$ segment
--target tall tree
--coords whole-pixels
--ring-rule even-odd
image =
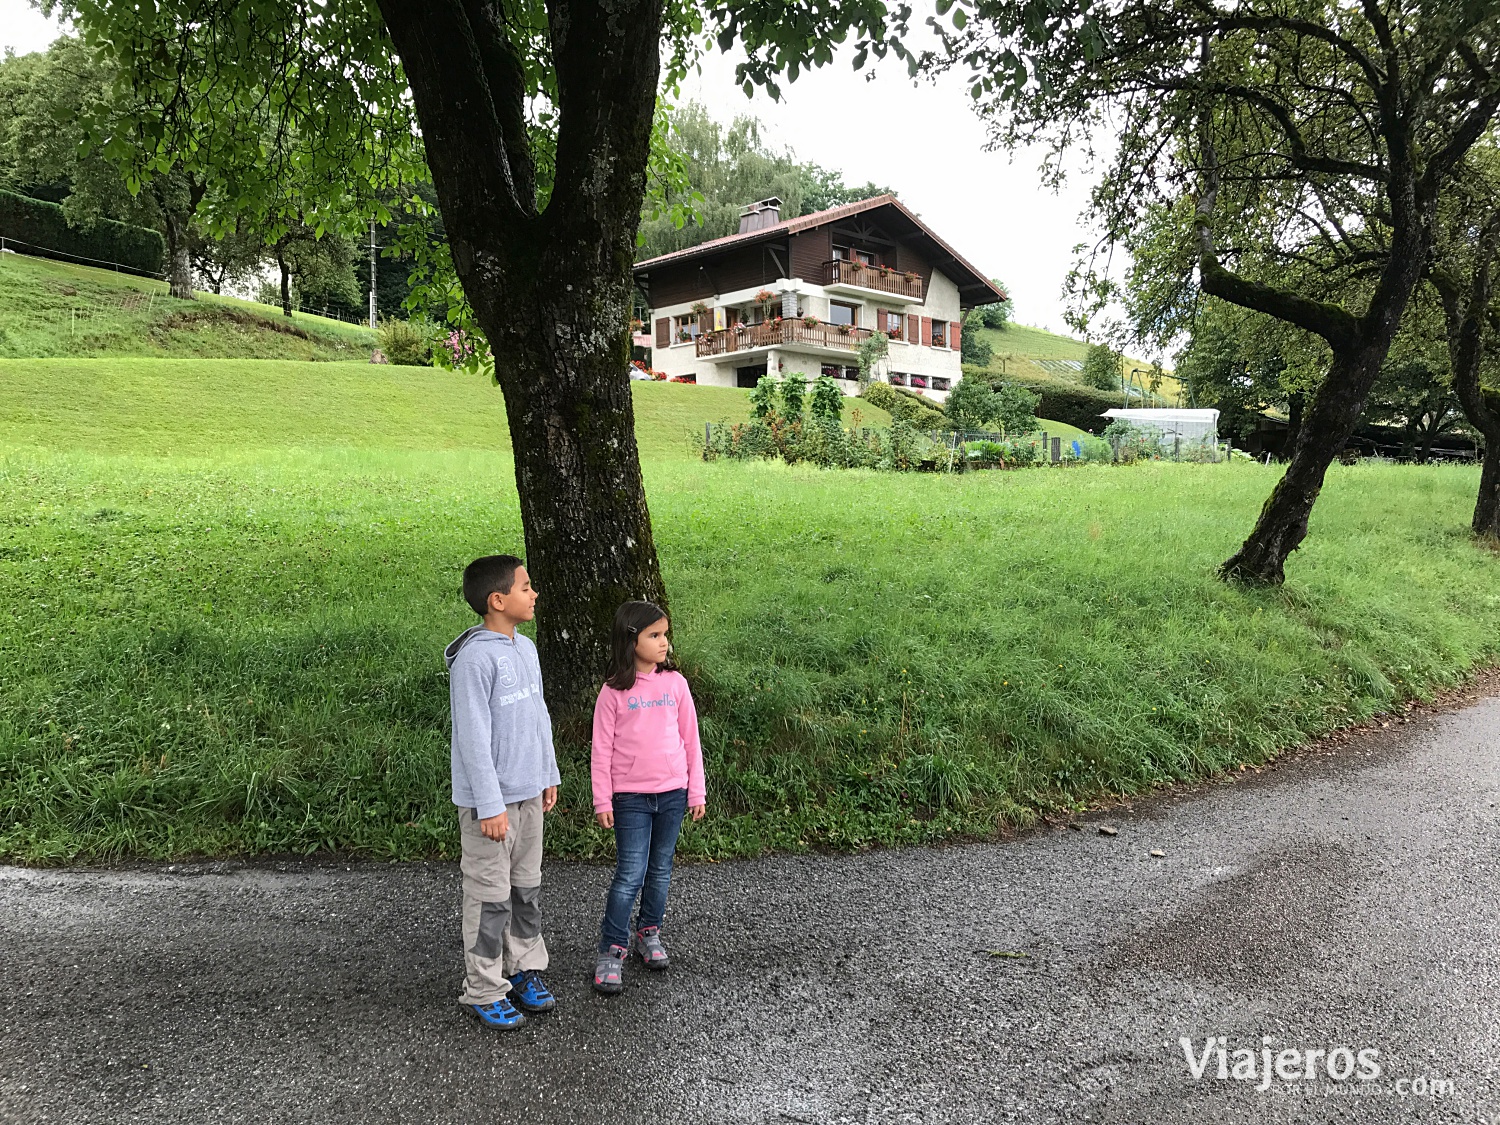
[[[751,115],[736,115],[726,128],[709,107],[691,100],[671,110],[666,119],[668,143],[681,159],[681,183],[663,202],[684,204],[678,215],[659,213],[669,210],[656,203],[642,222],[637,258],[642,260],[736,232],[743,205],[771,196],[781,199],[783,217],[797,217],[890,192],[872,182],[856,186],[847,185],[840,173],[800,159],[789,149],[774,147],[763,138],[761,121]],[[687,222],[680,221],[689,210],[693,213]]]
[[[1302,542],[1328,466],[1351,434],[1393,341],[1430,249],[1435,203],[1500,107],[1500,5],[1490,0],[1456,6],[1373,0],[1354,6],[1319,0],[1238,0],[1217,6],[1197,0],[1060,1],[1045,18],[1027,22],[1015,0],[975,0],[951,34],[952,56],[969,64],[979,105],[997,116],[996,136],[1007,144],[1046,139],[1060,152],[1106,130],[1120,142],[1091,206],[1104,249],[1122,244],[1171,278],[1164,301],[1136,306],[1150,331],[1191,309],[1199,291],[1298,327],[1325,340],[1332,358],[1308,404],[1287,467],[1245,543],[1221,568],[1227,578],[1279,584],[1288,555]],[[1105,300],[1116,292],[1096,268],[1080,272],[1084,295]]]
[[[70,224],[85,227],[104,217],[155,227],[164,235],[170,294],[187,300],[192,297],[191,245],[194,219],[209,184],[204,174],[175,169],[143,172],[132,185],[115,162],[106,158],[95,138],[135,112],[128,104],[129,93],[116,89],[114,68],[76,36],[61,36],[43,53],[7,58],[0,66],[0,101],[5,107],[5,124],[0,130],[0,177],[25,191],[38,182],[57,187]]]
[[[1442,303],[1454,390],[1469,423],[1484,437],[1485,450],[1472,526],[1475,534],[1500,543],[1500,376],[1496,375],[1495,338],[1500,331],[1500,311],[1495,294],[1494,273],[1500,248],[1500,152],[1488,145],[1467,162],[1468,175],[1457,181],[1441,207],[1438,236],[1428,276]]]
[[[538,624],[539,648],[558,709],[582,711],[605,661],[609,623],[620,600],[665,597],[639,463],[628,377],[633,252],[643,204],[664,42],[680,66],[708,22],[716,22],[725,47],[740,37],[760,61],[746,68],[746,79],[774,82],[774,72],[832,60],[831,43],[852,34],[861,52],[891,50],[890,14],[879,0],[809,8],[783,0],[737,0],[712,12],[664,0],[379,1],[378,8],[349,0],[274,0],[243,6],[203,0],[165,0],[145,7],[130,0],[73,0],[74,17],[160,102],[158,134],[146,158],[167,164],[193,144],[193,125],[269,105],[289,134],[317,140],[305,158],[332,182],[339,170],[370,168],[380,114],[413,105],[457,276],[492,350],[510,424],[528,564],[550,601]],[[274,192],[275,152],[258,177],[230,150],[246,199]]]

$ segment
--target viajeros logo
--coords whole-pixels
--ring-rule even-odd
[[[1375,1082],[1383,1073],[1378,1050],[1370,1047],[1356,1048],[1345,1046],[1318,1048],[1286,1047],[1275,1049],[1273,1037],[1264,1036],[1259,1047],[1238,1046],[1231,1048],[1224,1036],[1210,1036],[1200,1042],[1187,1037],[1179,1040],[1189,1071],[1194,1079],[1212,1078],[1252,1083],[1259,1090],[1265,1091],[1276,1078],[1286,1082],[1329,1080],[1336,1082]]]

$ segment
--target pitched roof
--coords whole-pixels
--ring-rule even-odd
[[[716,238],[697,245],[640,262],[633,267],[634,274],[641,275],[661,266],[682,264],[713,256],[727,250],[773,240],[822,226],[866,212],[889,209],[888,217],[907,225],[906,238],[928,243],[929,250],[934,250],[932,265],[950,276],[958,286],[962,303],[969,306],[1006,300],[1007,296],[893,195],[887,194],[787,220],[763,228]]]

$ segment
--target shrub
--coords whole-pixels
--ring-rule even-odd
[[[1093,433],[1101,433],[1108,421],[1101,416],[1104,411],[1121,405],[1119,393],[1110,394],[1080,384],[1051,377],[1022,375],[1008,377],[1006,381],[1040,396],[1035,412],[1041,417],[1065,423]],[[966,366],[966,376],[989,377],[987,372]]]
[[[775,407],[777,388],[776,382],[768,374],[760,376],[749,397],[750,401],[752,418],[758,420],[764,420]]]
[[[782,379],[780,389],[786,415],[792,419],[800,418],[804,411],[807,393],[807,376],[802,372],[798,371],[785,374]]]
[[[1099,437],[1090,435],[1077,439],[1079,446],[1079,459],[1086,462],[1099,463],[1111,463],[1114,459],[1114,451],[1110,443]]]
[[[1037,410],[1040,397],[1019,384],[1003,381],[994,387],[994,420],[1006,433],[1026,433],[1038,428]]]
[[[378,331],[380,347],[389,363],[397,365],[424,366],[432,361],[432,344],[430,335],[419,322],[389,318],[380,323]]]
[[[1119,391],[1122,384],[1122,358],[1120,354],[1106,345],[1098,344],[1089,348],[1081,374],[1082,381],[1089,386],[1108,391]]]
[[[993,345],[976,331],[970,330],[961,334],[961,362],[971,363],[981,367],[989,367],[994,357]]]
[[[810,410],[814,419],[832,422],[837,425],[841,419],[843,395],[831,377],[820,375],[813,383],[810,401]]]
[[[860,396],[872,405],[886,411],[894,419],[904,420],[917,429],[924,430],[947,429],[949,425],[948,417],[922,397],[881,382],[875,382],[865,389]]]
[[[1160,457],[1162,453],[1159,431],[1152,427],[1142,427],[1124,419],[1114,419],[1103,433],[1104,439],[1111,447],[1116,459],[1125,463],[1133,463],[1139,460],[1147,460]]]
[[[944,405],[944,412],[953,426],[960,430],[981,430],[995,418],[997,406],[995,393],[988,382],[978,377],[962,378],[950,393]]]
[[[63,209],[60,205],[5,191],[0,191],[0,235],[26,244],[29,251],[45,257],[49,249],[59,255],[93,259],[97,262],[116,263],[138,273],[158,276],[162,269],[165,252],[162,236],[156,231],[111,220],[99,220],[87,227],[76,228],[69,226]]]

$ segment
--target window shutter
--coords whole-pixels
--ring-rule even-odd
[[[921,344],[925,346],[932,346],[932,318],[926,317],[921,317]]]
[[[961,321],[955,321],[949,323],[949,347],[956,351],[960,350],[960,341]]]
[[[918,316],[914,314],[907,315],[907,324],[906,341],[914,346],[920,342],[919,333],[919,329],[920,321]]]
[[[876,313],[876,330],[884,333],[887,329],[887,311],[879,308]]]
[[[663,317],[656,320],[656,335],[655,346],[659,348],[668,348],[671,343],[671,318]]]

